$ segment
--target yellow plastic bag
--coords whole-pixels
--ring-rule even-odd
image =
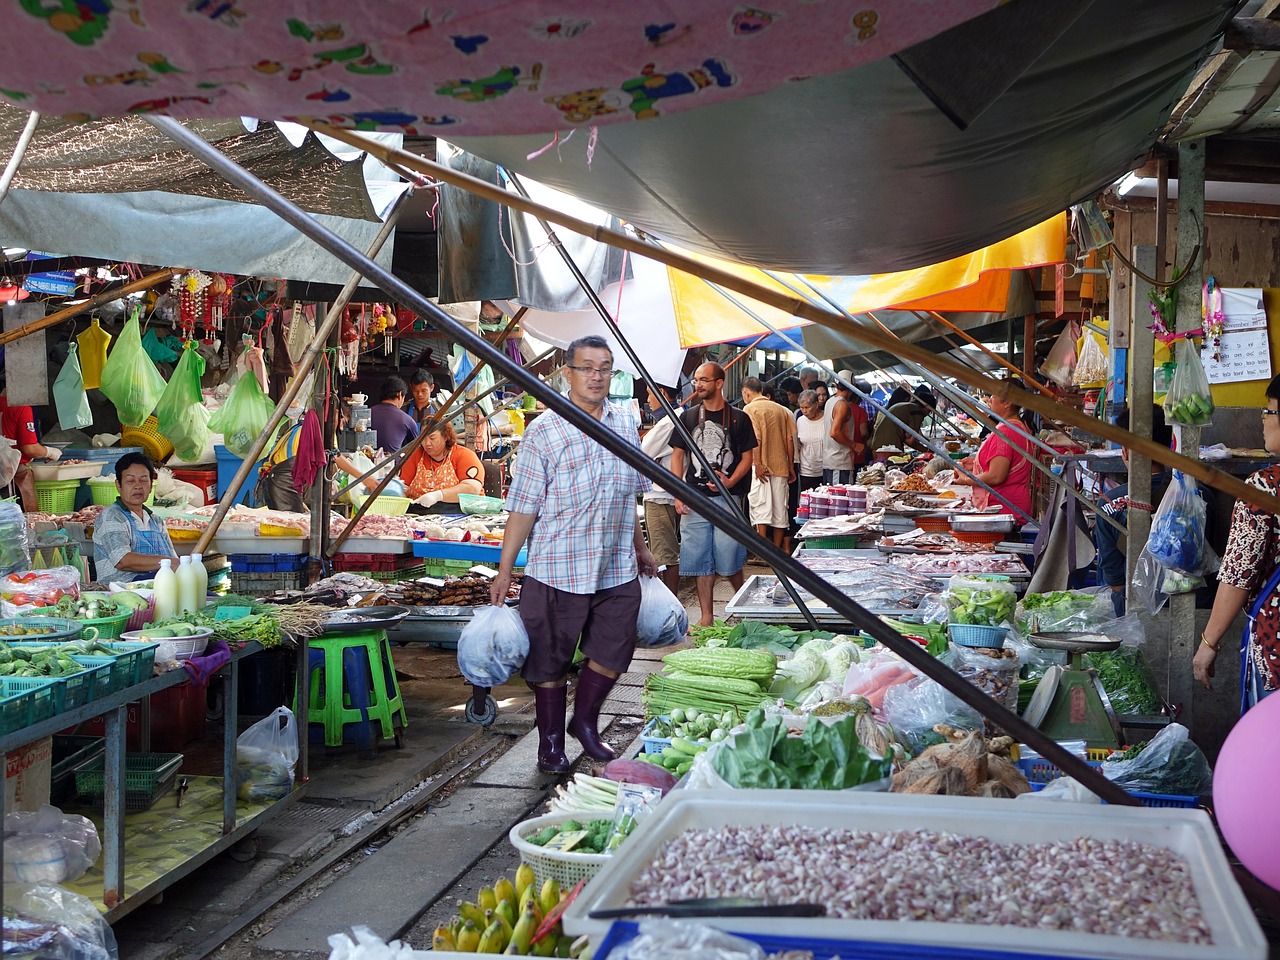
[[[91,320],[91,326],[76,337],[79,350],[79,359],[84,389],[100,388],[102,375],[107,359],[107,353],[112,337],[100,327],[99,321],[96,317]]]

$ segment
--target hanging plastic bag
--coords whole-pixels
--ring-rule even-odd
[[[1075,368],[1078,362],[1076,344],[1080,336],[1080,327],[1072,321],[1068,323],[1056,340],[1040,370],[1043,375],[1058,385],[1064,387],[1071,387]]]
[[[250,803],[270,802],[281,799],[291,793],[294,776],[294,770],[299,754],[298,729],[293,712],[283,705],[240,735],[236,745],[236,770],[237,798]]]
[[[519,615],[511,607],[488,605],[480,608],[460,634],[457,654],[459,667],[465,679],[474,686],[489,687],[499,686],[509,680],[523,664],[529,652],[529,639]]]
[[[179,358],[181,350],[181,342],[178,338],[166,336],[162,338],[156,332],[155,327],[150,327],[142,337],[142,347],[155,364],[172,363]]]
[[[641,597],[637,626],[637,639],[640,644],[646,646],[663,646],[678,643],[685,639],[688,627],[688,613],[682,604],[660,578],[641,575],[640,579]]]
[[[1162,403],[1167,423],[1194,426],[1202,426],[1211,423],[1214,410],[1214,405],[1208,381],[1198,351],[1190,339],[1177,342],[1176,355],[1177,362],[1172,382]]]
[[[7,814],[4,819],[4,879],[6,883],[62,883],[76,881],[97,861],[102,849],[97,829],[91,821],[82,816],[64,813],[57,807],[45,804],[36,811],[17,811]]]
[[[103,369],[101,387],[103,393],[116,407],[122,426],[140,427],[152,413],[165,388],[165,381],[142,347],[137,309],[135,310],[123,330]]]
[[[86,390],[100,387],[103,370],[106,364],[108,347],[112,339],[111,335],[102,329],[98,318],[94,317],[89,328],[77,335],[76,339],[80,352],[80,363],[83,385]]]
[[[32,886],[12,885],[5,888],[3,935],[5,956],[37,957],[41,960],[118,960],[119,954],[113,931],[97,907],[86,897],[56,885],[41,884]]]
[[[21,453],[11,438],[0,436],[0,486],[6,486],[12,483],[21,462]]]
[[[1100,345],[1098,336],[1091,330],[1086,330],[1083,337],[1083,344],[1079,351],[1076,367],[1072,375],[1072,381],[1075,385],[1083,387],[1103,387],[1109,375],[1106,351]]]
[[[181,357],[156,407],[159,432],[172,442],[180,459],[191,462],[201,455],[210,435],[209,422],[210,414],[204,406],[199,381],[205,370],[205,361],[196,348],[195,341],[189,341],[184,346]]]
[[[78,355],[77,343],[71,340],[68,349],[68,356],[52,386],[52,391],[61,429],[68,430],[78,429],[89,426],[93,423],[93,417],[85,390]]]
[[[214,432],[223,434],[225,447],[237,457],[244,458],[250,451],[255,441],[261,435],[276,406],[263,392],[255,375],[249,373],[239,378],[221,408],[210,417],[207,427]]]
[[[1174,471],[1173,478],[1152,518],[1146,550],[1156,562],[1167,569],[1194,576],[1217,569],[1217,557],[1205,541],[1206,504],[1199,494],[1193,479],[1179,471]]]

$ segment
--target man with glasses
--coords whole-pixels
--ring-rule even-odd
[[[528,558],[521,591],[520,615],[530,639],[530,650],[521,674],[534,690],[539,743],[537,765],[544,773],[565,773],[569,766],[564,749],[566,730],[579,740],[588,756],[600,761],[614,759],[614,750],[600,739],[597,727],[601,707],[620,674],[628,669],[634,650],[641,593],[637,573],[657,575],[656,563],[645,543],[636,512],[636,495],[649,490],[649,481],[551,410],[545,412],[524,432],[505,505],[509,512],[498,574],[491,583],[491,602],[504,604],[518,553],[528,540]],[[567,347],[565,372],[569,401],[639,448],[638,422],[627,409],[607,400],[614,355],[603,337],[587,335]],[[586,657],[577,685],[574,716],[566,727],[567,675],[577,649]]]
[[[725,371],[718,363],[704,363],[695,370],[693,400],[699,404],[681,414],[681,421],[731,496],[740,500],[749,489],[757,440],[751,421],[746,414],[729,406],[723,395]],[[680,568],[682,575],[696,578],[701,617],[700,625],[709,626],[714,622],[713,593],[716,574],[729,580],[735,589],[742,587],[747,550],[677,498],[676,509],[681,516]],[[703,460],[688,453],[683,435],[672,435],[672,472],[710,497],[719,497],[719,490],[705,471]]]

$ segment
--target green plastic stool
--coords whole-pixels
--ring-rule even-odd
[[[310,640],[309,660],[310,704],[307,724],[323,724],[325,746],[340,746],[344,741],[345,727],[356,725],[355,736],[369,754],[374,752],[373,725],[379,723],[382,736],[400,746],[399,734],[395,730],[397,713],[400,729],[407,727],[407,716],[395,674],[388,637],[384,629],[328,634]],[[295,694],[294,712],[299,712]]]

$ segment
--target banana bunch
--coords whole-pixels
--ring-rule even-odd
[[[538,888],[531,866],[521,863],[513,882],[503,876],[491,887],[481,888],[474,902],[458,901],[458,913],[449,924],[437,927],[433,933],[432,950],[524,956],[574,958],[589,957],[586,937],[572,939],[565,935],[559,921],[540,939],[534,939],[548,913],[558,906],[564,895],[557,881],[549,878]]]

